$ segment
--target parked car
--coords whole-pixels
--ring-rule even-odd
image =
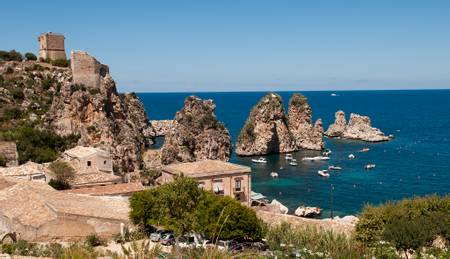
[[[193,236],[190,236],[186,235],[181,237],[178,239],[178,246],[182,248],[192,248],[196,247],[195,241]]]
[[[163,235],[167,233],[168,233],[168,231],[162,230],[158,230],[150,234],[150,240],[154,242],[159,242],[162,236]]]
[[[161,244],[167,246],[175,244],[175,238],[173,233],[167,233],[163,234],[160,240]]]

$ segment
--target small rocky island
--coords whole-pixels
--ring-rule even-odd
[[[262,155],[273,153],[283,153],[290,152],[302,149],[319,150],[323,149],[324,145],[323,140],[323,133],[322,120],[318,119],[313,127],[312,122],[312,110],[308,103],[307,98],[300,94],[295,94],[290,98],[288,116],[284,112],[282,97],[274,93],[267,93],[257,104],[252,110],[247,120],[238,137],[236,145],[236,154],[243,156]]]
[[[232,149],[231,137],[228,131],[225,127],[223,123],[219,122],[214,113],[215,107],[213,100],[203,100],[195,96],[190,96],[185,100],[184,107],[176,113],[174,122],[170,123],[172,126],[169,130],[166,129],[165,140],[162,149],[161,160],[162,164],[170,164],[176,162],[190,162],[207,159],[228,161],[231,155]]]
[[[350,119],[348,125],[346,122],[345,113],[340,110],[335,113],[335,122],[329,126],[328,130],[324,133],[329,137],[340,137],[342,138],[360,140],[370,142],[378,142],[387,141],[391,139],[391,137],[385,135],[382,131],[377,128],[372,127],[370,118],[367,116],[363,116],[353,113],[350,114]]]

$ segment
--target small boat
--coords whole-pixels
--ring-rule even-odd
[[[322,154],[324,156],[328,156],[333,152],[331,150],[327,149],[323,151]]]
[[[332,165],[327,168],[330,170],[342,170],[342,167]]]
[[[370,149],[366,147],[362,149],[361,148],[360,152],[368,152]]]
[[[318,174],[321,176],[325,177],[329,177],[330,175],[327,170],[318,170]]]
[[[354,159],[355,157],[355,155],[353,154],[351,154],[347,157],[350,159]]]
[[[392,134],[390,134],[387,136],[391,139],[394,139],[396,137]]]
[[[285,159],[288,160],[292,160],[293,158],[292,154],[286,154]]]
[[[364,169],[367,170],[373,169],[377,166],[374,164],[368,164],[364,166]]]
[[[335,97],[338,96],[336,93],[331,93],[331,96]]]
[[[292,162],[289,162],[289,165],[293,166],[297,166],[298,164],[298,163],[294,161],[290,161]]]
[[[271,172],[270,175],[272,178],[278,178],[279,176],[277,172]]]
[[[331,159],[327,156],[317,156],[315,157],[306,157],[302,158],[302,161],[310,161],[323,160],[327,160]]]
[[[279,169],[281,170],[284,170],[284,167],[282,166],[281,165]]]
[[[259,163],[267,163],[267,160],[263,157],[261,157],[257,159],[252,159],[252,162]]]
[[[297,162],[297,160],[293,158],[292,160],[291,158],[291,162]]]

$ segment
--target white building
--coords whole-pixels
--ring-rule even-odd
[[[65,151],[62,156],[64,160],[70,163],[75,170],[80,173],[90,173],[94,172],[113,173],[113,169],[112,160],[109,152],[98,148],[78,146],[71,149]]]
[[[7,167],[0,167],[0,176],[13,177],[19,179],[23,179],[33,181],[42,182],[47,183],[50,179],[50,178],[45,167],[43,165],[39,164],[30,161],[26,163],[19,166]]]

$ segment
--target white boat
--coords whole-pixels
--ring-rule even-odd
[[[330,170],[342,170],[342,167],[332,165],[327,168]]]
[[[293,158],[292,154],[286,154],[285,159],[288,160],[292,160]]]
[[[354,159],[355,157],[355,155],[353,154],[351,154],[347,157],[350,159]]]
[[[297,166],[299,164],[296,162],[289,162],[289,165],[293,166]]]
[[[321,176],[325,177],[329,177],[330,175],[327,170],[318,170],[318,174]]]
[[[368,152],[370,149],[366,147],[362,149],[361,148],[360,152]]]
[[[369,169],[373,169],[377,166],[374,164],[368,164],[364,166],[364,169],[369,170]]]
[[[327,156],[317,156],[315,157],[306,157],[302,158],[302,161],[315,161],[323,160],[327,160],[331,159]]]
[[[333,152],[331,150],[327,149],[323,151],[322,154],[324,156],[328,156]]]
[[[336,97],[334,96],[339,96],[335,93],[331,93],[331,96]]]
[[[297,162],[297,160],[293,158],[292,160],[291,158],[291,162]]]
[[[271,172],[270,175],[272,178],[278,178],[279,176],[277,172]]]
[[[259,163],[267,163],[267,160],[263,157],[261,157],[257,159],[252,159],[252,162]]]

